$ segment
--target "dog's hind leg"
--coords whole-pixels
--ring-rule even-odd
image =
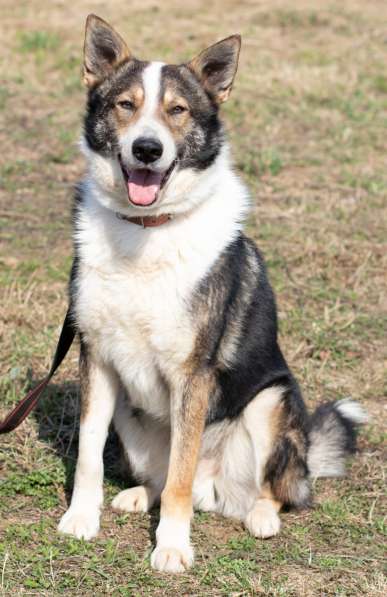
[[[291,379],[288,387],[273,387],[262,391],[246,410],[251,409],[250,416],[244,419],[253,441],[258,492],[258,496],[253,506],[249,511],[245,519],[246,526],[254,536],[265,538],[278,534],[280,527],[280,520],[278,513],[283,505],[301,507],[309,504],[310,488],[306,459],[307,453],[307,415],[297,385]],[[257,452],[260,446],[261,455]]]
[[[107,436],[109,424],[112,418],[119,383],[115,372],[110,368],[90,357],[82,345],[80,364],[82,402],[80,428],[78,457],[71,505],[60,521],[58,528],[60,532],[73,535],[78,538],[89,539],[97,535],[99,529],[100,511],[103,501],[103,451]]]
[[[275,386],[266,389],[259,393],[253,401],[246,407],[243,417],[244,426],[250,436],[253,454],[252,463],[254,469],[253,474],[257,491],[257,495],[247,513],[244,520],[247,528],[254,536],[265,538],[278,534],[280,527],[280,520],[278,513],[282,504],[274,498],[269,484],[264,481],[266,465],[276,441],[277,430],[276,421],[282,400],[284,391],[282,387]]]
[[[278,534],[280,527],[280,519],[278,513],[283,505],[274,498],[269,486],[267,486],[262,488],[259,496],[255,502],[253,507],[248,513],[245,519],[245,526],[254,537],[267,538]]]
[[[119,492],[112,501],[112,508],[119,512],[148,512],[159,497],[159,493],[155,489],[148,485],[139,485]]]
[[[264,479],[265,466],[273,448],[274,435],[272,421],[282,397],[283,389],[279,387],[272,387],[259,392],[238,418],[231,421],[224,421],[208,426],[203,436],[202,457],[199,463],[194,486],[195,508],[216,511],[228,517],[244,520],[253,509],[257,510],[256,505],[261,496]],[[264,505],[260,502],[260,510]]]

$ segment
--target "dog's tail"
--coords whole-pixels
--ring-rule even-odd
[[[308,466],[312,477],[336,477],[345,475],[345,462],[348,455],[354,453],[356,449],[356,436],[357,426],[366,423],[368,417],[361,405],[350,399],[343,399],[336,402],[329,402],[318,407],[311,417],[310,422],[310,444],[308,452]]]

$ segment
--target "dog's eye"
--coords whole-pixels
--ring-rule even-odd
[[[123,100],[118,102],[118,105],[122,108],[126,110],[133,110],[134,108],[134,103],[129,100]]]
[[[181,105],[176,105],[169,110],[169,113],[172,115],[179,115],[184,112],[187,111],[187,108]]]

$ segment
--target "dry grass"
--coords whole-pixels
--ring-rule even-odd
[[[194,537],[198,555],[195,569],[177,579],[150,572],[148,559],[157,516],[114,516],[107,505],[100,539],[88,544],[57,536],[54,528],[69,495],[76,451],[78,409],[76,351],[72,351],[38,413],[12,435],[1,439],[0,532],[0,588],[3,594],[46,595],[174,595],[386,595],[387,589],[382,569],[384,553],[383,400],[387,392],[386,368],[387,295],[385,291],[387,199],[386,140],[387,108],[387,6],[384,0],[345,0],[339,3],[298,0],[205,2],[198,0],[156,2],[147,0],[106,4],[85,2],[1,1],[0,107],[0,259],[1,415],[24,390],[47,371],[66,302],[66,281],[71,261],[70,212],[72,189],[84,169],[75,147],[81,124],[83,93],[79,77],[84,18],[92,10],[117,26],[139,56],[168,60],[185,59],[216,39],[238,31],[244,36],[244,45],[239,76],[225,114],[238,168],[251,187],[255,206],[247,227],[265,253],[278,300],[283,347],[311,405],[325,399],[350,395],[364,403],[373,420],[360,439],[360,451],[346,480],[317,482],[315,508],[308,512],[285,514],[282,535],[266,543],[249,538],[239,523],[204,514],[195,516]],[[107,448],[107,504],[123,483],[114,458],[114,437]]]

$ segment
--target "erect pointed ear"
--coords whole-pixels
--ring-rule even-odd
[[[241,45],[241,35],[233,35],[220,41],[203,51],[187,65],[194,73],[201,82],[205,89],[214,99],[217,103],[221,103],[227,100],[229,96],[234,78],[237,70],[239,54]]]
[[[111,73],[120,64],[130,58],[130,52],[125,42],[121,37],[110,25],[100,18],[91,13],[87,18],[86,23],[84,47],[84,82],[89,87],[93,87]]]

